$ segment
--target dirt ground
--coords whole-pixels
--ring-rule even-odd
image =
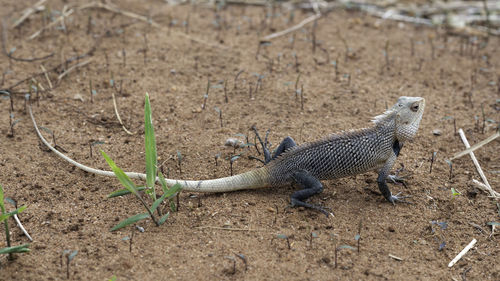
[[[332,208],[334,218],[311,210],[285,209],[296,186],[219,194],[181,194],[179,211],[171,214],[164,226],[157,227],[149,220],[139,222],[144,233],[131,226],[115,233],[108,230],[119,221],[144,210],[133,196],[106,199],[109,193],[120,188],[119,180],[86,173],[61,160],[40,143],[25,109],[24,94],[29,88],[28,81],[14,87],[14,136],[9,136],[9,98],[0,97],[0,181],[7,195],[28,208],[19,217],[34,240],[30,245],[31,253],[19,254],[13,262],[0,257],[0,280],[65,280],[67,268],[61,257],[64,250],[79,251],[69,266],[70,279],[79,280],[155,280],[460,280],[500,280],[500,245],[487,222],[500,221],[497,203],[472,183],[472,179],[480,179],[469,156],[454,160],[452,174],[445,160],[465,148],[454,130],[462,127],[472,145],[492,134],[500,121],[500,38],[460,37],[439,30],[370,17],[355,11],[335,10],[314,23],[257,48],[260,37],[291,27],[312,14],[306,11],[250,6],[209,7],[202,5],[169,6],[163,1],[114,1],[119,8],[150,17],[158,26],[102,9],[77,9],[64,20],[65,29],[58,24],[29,41],[29,36],[58,17],[63,7],[75,1],[47,1],[47,11],[32,15],[16,29],[10,26],[33,1],[2,1],[0,14],[5,21],[5,49],[17,58],[38,58],[53,54],[47,59],[25,62],[0,55],[0,68],[3,74],[0,88],[9,88],[23,79],[41,72],[41,64],[48,70],[64,64],[48,74],[54,89],[41,93],[33,108],[38,124],[54,133],[57,144],[72,158],[91,167],[109,169],[98,151],[102,148],[126,171],[144,172],[143,109],[145,92],[150,93],[160,161],[170,178],[207,179],[230,175],[229,157],[242,153],[232,166],[235,174],[262,166],[247,156],[263,157],[252,147],[235,150],[224,145],[226,139],[246,135],[253,144],[252,124],[263,132],[270,128],[270,140],[275,147],[285,136],[291,136],[300,144],[337,131],[370,126],[370,121],[403,95],[425,97],[426,107],[417,138],[406,144],[394,168],[407,176],[408,186],[391,185],[391,191],[411,195],[411,204],[388,204],[378,191],[375,172],[324,183],[325,191],[310,201]],[[498,190],[500,163],[498,139],[475,152],[491,185]],[[446,265],[475,237],[477,245],[451,269]],[[116,119],[111,96],[114,91],[123,123],[134,135],[126,134]],[[29,242],[11,220],[13,245]],[[63,70],[90,59],[89,63],[58,79]],[[211,84],[205,110],[201,110],[208,80]],[[36,75],[36,80],[49,89],[45,75]],[[356,247],[361,223],[360,252],[343,246]],[[65,65],[64,61],[83,54],[89,55]],[[335,246],[341,248],[335,269]],[[6,247],[2,228],[0,247]],[[222,111],[222,126],[215,106]],[[437,154],[430,173],[432,153]],[[453,197],[451,188],[462,193]],[[302,95],[295,92],[296,80]],[[90,81],[95,92],[91,100]],[[183,156],[179,166],[178,152]]]

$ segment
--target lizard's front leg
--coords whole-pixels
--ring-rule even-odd
[[[399,192],[397,195],[392,195],[392,194],[387,184],[387,180],[389,176],[389,173],[397,158],[396,150],[395,152],[394,150],[392,154],[389,158],[381,169],[380,169],[377,180],[378,186],[382,194],[386,199],[388,201],[394,204],[398,201],[407,203],[409,203],[402,199],[407,198],[410,196],[399,196]]]
[[[387,177],[387,181],[391,183],[398,184],[402,184],[405,188],[406,186],[406,181],[404,177],[400,177],[397,175],[398,173],[397,171],[395,175],[392,175],[388,174]],[[401,143],[397,140],[393,143],[393,147],[392,147],[394,155],[396,156],[396,159],[398,157],[403,146],[403,143]]]
[[[317,210],[323,213],[328,217],[329,213],[321,206],[303,202],[312,196],[319,193],[323,192],[323,186],[319,180],[308,172],[304,170],[301,170],[294,173],[292,177],[303,189],[295,192],[291,195],[291,206],[293,207],[300,206]]]

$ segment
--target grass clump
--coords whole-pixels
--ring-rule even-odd
[[[152,122],[151,109],[148,93],[146,94],[145,101],[145,138],[146,172],[146,186],[136,186],[126,174],[115,163],[103,150],[101,153],[112,170],[121,183],[126,188],[111,193],[108,198],[129,194],[134,194],[148,212],[134,215],[118,223],[109,231],[115,231],[144,219],[151,218],[157,227],[163,224],[171,213],[162,214],[159,208],[160,204],[166,199],[171,199],[181,190],[181,186],[177,184],[168,189],[166,181],[162,174],[157,168],[157,156],[155,136]],[[143,199],[139,192],[144,190],[152,200],[151,206]],[[156,193],[155,186],[157,178],[161,186],[163,193],[159,198]],[[176,210],[172,200],[168,200],[170,201],[171,210]]]
[[[6,212],[4,201],[4,194],[2,186],[0,184],[0,208],[1,212],[0,217],[0,223],[4,222],[7,247],[3,248],[0,248],[0,254],[9,254],[9,259],[13,259],[13,253],[21,253],[28,252],[31,250],[28,248],[29,244],[25,244],[17,246],[11,246],[10,235],[8,223],[8,218],[15,215],[20,213],[26,209],[26,206],[23,206],[11,212]]]

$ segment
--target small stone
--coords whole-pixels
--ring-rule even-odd
[[[84,100],[81,94],[75,94],[73,98],[75,100],[80,100],[82,103]]]
[[[433,135],[438,136],[440,136],[442,133],[442,131],[438,129],[435,129],[432,131]]]
[[[227,138],[224,145],[227,146],[237,148],[241,147],[243,144],[243,142],[242,141],[235,138]]]

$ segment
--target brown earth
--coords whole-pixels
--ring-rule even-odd
[[[377,190],[375,173],[326,182],[324,192],[310,201],[332,208],[335,216],[328,218],[312,210],[286,209],[294,187],[205,195],[181,194],[179,211],[171,214],[164,226],[157,227],[149,220],[139,222],[146,232],[135,232],[130,253],[128,239],[135,227],[111,233],[109,229],[121,220],[144,210],[133,196],[107,199],[109,193],[120,188],[119,180],[88,174],[64,162],[40,144],[24,106],[23,94],[29,87],[27,82],[15,87],[14,113],[14,137],[9,137],[9,99],[0,98],[0,181],[7,195],[28,208],[19,217],[32,236],[31,253],[19,254],[13,262],[1,257],[0,280],[57,280],[66,278],[66,265],[60,266],[63,250],[79,250],[69,268],[71,280],[106,280],[116,275],[118,280],[223,279],[268,280],[432,280],[500,280],[499,245],[487,222],[500,220],[496,203],[471,183],[479,177],[468,156],[454,161],[451,179],[446,159],[464,148],[453,127],[463,128],[470,142],[474,144],[492,134],[499,121],[500,40],[496,37],[463,39],[438,30],[378,19],[357,12],[333,11],[318,21],[314,35],[319,45],[313,53],[313,24],[258,49],[259,37],[285,29],[312,14],[296,10],[290,23],[290,11],[276,7],[272,21],[264,16],[269,12],[264,7],[234,6],[220,10],[201,5],[170,6],[161,1],[115,1],[120,8],[151,17],[161,27],[153,27],[141,21],[100,9],[77,10],[65,20],[66,32],[57,25],[32,40],[25,39],[50,21],[48,13],[36,13],[16,29],[9,27],[33,1],[2,1],[1,16],[7,20],[6,51],[16,48],[12,55],[18,58],[42,57],[53,52],[53,56],[42,61],[22,62],[0,55],[0,67],[4,75],[0,88],[8,88],[20,80],[40,72],[40,63],[50,70],[70,57],[86,53],[95,45],[95,51],[78,62],[92,58],[92,63],[72,71],[58,82],[61,67],[49,75],[55,89],[42,93],[33,108],[38,124],[54,132],[58,144],[73,159],[96,168],[109,169],[97,150],[104,149],[124,170],[144,172],[143,109],[145,92],[150,92],[160,160],[171,178],[206,179],[230,175],[228,159],[234,150],[224,146],[225,139],[244,133],[253,143],[250,127],[255,124],[262,132],[271,128],[270,141],[275,145],[288,134],[300,144],[336,131],[369,126],[369,121],[402,95],[425,97],[427,106],[417,138],[404,147],[394,170],[403,166],[409,187],[391,185],[392,191],[411,195],[413,204],[388,204]],[[500,163],[498,139],[475,152],[492,186],[498,190]],[[262,165],[246,156],[262,157],[252,147],[235,151],[243,156],[232,165],[236,174]],[[124,124],[135,135],[128,135],[118,123],[113,109],[110,80],[123,87],[116,100]],[[475,237],[477,245],[451,269],[446,266]],[[335,269],[335,245],[357,246],[355,238],[361,221],[360,251],[345,249],[338,251],[338,265]],[[13,243],[17,245],[29,242],[11,220]],[[68,1],[48,1],[54,19]],[[300,72],[299,87],[303,87],[303,108],[295,93],[295,83]],[[205,110],[201,110],[208,79],[211,84]],[[45,88],[49,87],[44,75],[35,77]],[[89,81],[97,93],[90,103]],[[434,151],[438,153],[430,174],[430,160]],[[95,145],[91,157],[89,143],[99,141],[105,144]],[[223,128],[220,123],[215,107],[222,110]],[[445,230],[430,221],[447,222]],[[223,81],[227,81],[227,104],[223,92]],[[184,157],[180,168],[177,162],[177,151]],[[261,75],[261,87],[250,94]],[[235,86],[233,78],[244,69]],[[462,195],[451,196],[453,187]],[[0,247],[6,247],[2,231]],[[443,133],[439,136],[432,135],[437,128]],[[216,167],[215,154],[222,154]],[[237,257],[244,255],[247,266]],[[486,121],[483,129],[482,105]],[[339,68],[335,75],[334,60]]]

